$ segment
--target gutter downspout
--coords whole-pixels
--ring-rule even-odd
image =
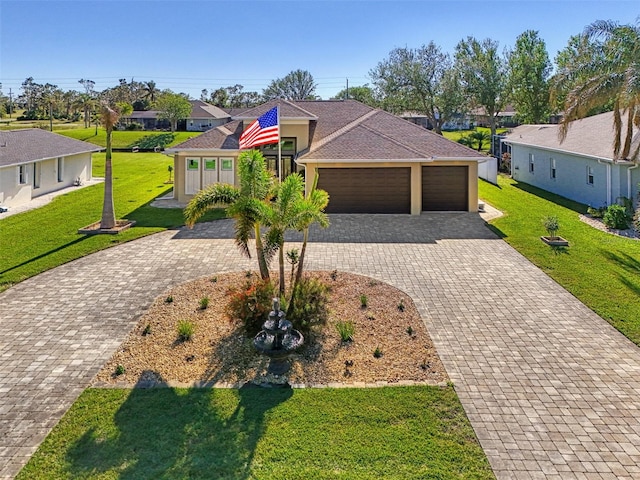
[[[637,163],[627,169],[627,188],[628,198],[633,202],[635,201],[632,197],[632,182],[631,178],[632,178],[631,170],[638,168],[640,164]]]

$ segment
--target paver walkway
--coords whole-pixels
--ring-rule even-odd
[[[640,350],[496,236],[472,213],[407,216],[332,216],[332,228],[313,235],[308,268],[344,270],[369,275],[397,286],[412,296],[422,314],[458,394],[498,479],[557,478],[640,478]],[[86,257],[23,282],[0,295],[0,479],[14,476],[57,421],[116,348],[152,300],[172,286],[211,273],[245,269],[254,265],[240,257],[232,241],[232,222],[225,220],[187,230],[164,232]]]

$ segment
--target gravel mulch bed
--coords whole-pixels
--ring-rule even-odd
[[[579,219],[583,222],[595,228],[608,233],[628,238],[639,240],[640,238],[640,232],[632,228],[627,229],[623,230],[615,229],[610,229],[606,226],[601,218],[597,218],[587,215],[580,214]]]
[[[413,383],[437,385],[447,382],[448,377],[422,320],[409,296],[389,285],[370,278],[341,272],[312,272],[307,274],[319,278],[331,288],[327,322],[306,337],[304,346],[291,356],[291,369],[285,378],[273,378],[265,372],[269,360],[256,352],[251,339],[246,337],[239,321],[228,318],[225,312],[229,289],[247,283],[247,273],[231,273],[197,280],[177,287],[157,299],[140,320],[124,343],[94,379],[94,386],[125,385],[151,386],[155,384],[186,385],[219,384],[240,386],[247,382],[268,383],[287,381],[291,384],[311,386],[340,384],[355,385]],[[355,327],[354,341],[341,342],[336,326],[337,321],[352,321]],[[192,340],[179,341],[177,331],[178,322],[188,320],[196,326]],[[200,299],[208,296],[209,302],[207,309],[200,309]],[[367,295],[367,308],[361,308],[361,295]],[[373,355],[377,348],[382,354],[378,359]],[[124,373],[116,374],[119,365]]]

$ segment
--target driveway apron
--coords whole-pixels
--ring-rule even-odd
[[[371,276],[400,288],[414,299],[489,461],[498,479],[640,478],[640,350],[504,242],[495,236],[476,213],[446,213],[415,215],[333,215],[330,229],[312,231],[308,269],[341,270]],[[207,275],[254,268],[253,261],[241,257],[233,241],[233,222],[226,220],[196,226],[193,230],[167,231],[93,254],[29,279],[0,294],[0,478],[13,478],[52,428],[119,345],[153,299],[175,285]]]

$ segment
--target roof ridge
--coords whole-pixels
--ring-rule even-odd
[[[305,153],[310,153],[320,148],[329,142],[340,136],[359,125],[366,120],[375,114],[379,110],[373,109],[368,112],[362,115],[351,122],[325,137],[317,142],[314,142],[313,146]]]
[[[415,153],[421,157],[424,157],[424,152],[420,152],[420,151],[410,146],[400,142],[386,134],[382,132],[372,128],[366,125],[362,125],[362,127],[377,135],[382,137],[391,142],[399,146]]]
[[[217,126],[216,129],[220,131],[227,136],[235,134],[225,126],[233,122],[229,122],[226,124]]]

